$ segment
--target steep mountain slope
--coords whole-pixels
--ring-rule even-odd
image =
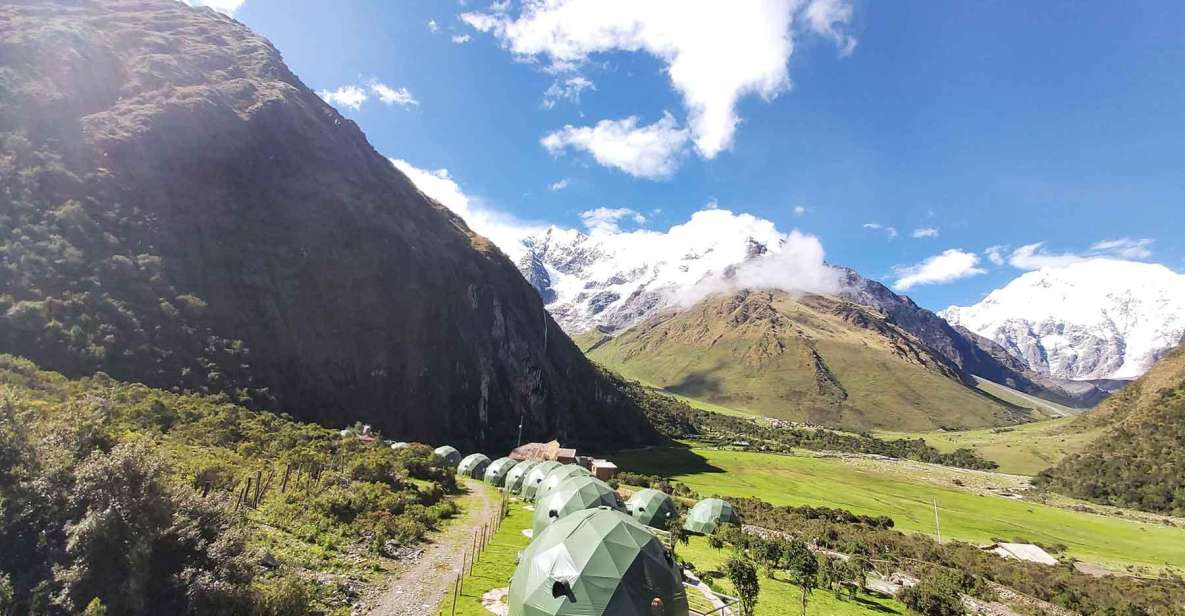
[[[364,420],[401,439],[456,440],[458,445],[510,441],[524,415],[528,435],[627,445],[654,437],[635,401],[587,361],[550,318],[534,290],[499,251],[446,209],[425,197],[368,143],[359,129],[316,96],[291,73],[270,44],[227,16],[167,0],[83,2],[42,0],[0,6],[0,272],[0,347],[72,376],[102,370],[122,379],[226,394],[259,407],[277,407],[332,425]]]
[[[953,306],[939,313],[949,322],[989,338],[1037,373],[1068,379],[1130,379],[1140,376],[1165,352],[1177,345],[1185,334],[1185,275],[1178,274],[1161,265],[1100,258],[1075,263],[1061,268],[1048,268],[1023,274],[976,305],[967,307]]]
[[[1105,426],[1106,432],[1081,452],[1066,458],[1039,476],[1038,482],[1048,488],[1073,496],[1103,503],[1185,516],[1185,345],[1162,357],[1145,375],[1110,398],[1097,409],[1078,418],[1074,423],[1077,430],[1089,430]]]
[[[769,416],[853,429],[879,428],[916,430],[1000,425],[1028,419],[1018,408],[973,390],[958,367],[873,309],[831,297],[814,295],[795,296],[779,291],[742,291],[712,296],[687,310],[662,313],[614,337],[607,336],[585,348],[590,357],[626,375],[684,395]]]
[[[784,250],[785,237],[768,221],[719,210],[704,210],[664,234],[645,232],[584,234],[574,230],[553,227],[515,247],[520,271],[536,287],[552,315],[569,333],[578,334],[594,330],[611,333],[623,331],[665,310],[677,309],[702,286],[725,288],[730,276],[738,267],[774,257]],[[885,314],[889,321],[911,334],[964,371],[1061,404],[1081,408],[1093,406],[1107,395],[1093,384],[1072,382],[1036,373],[993,343],[965,330],[956,329],[934,313],[847,268],[820,265],[830,272],[828,284],[813,287],[848,301],[875,308]]]

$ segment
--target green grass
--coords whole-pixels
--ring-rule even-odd
[[[942,432],[877,432],[877,436],[883,438],[922,438],[930,445],[943,452],[949,452],[959,448],[970,448],[984,458],[999,463],[999,471],[1005,473],[1033,475],[1057,463],[1068,454],[1080,451],[1101,434],[1102,428],[1087,431],[1068,429],[1073,417],[1024,424],[1008,428]]]
[[[456,600],[455,614],[465,616],[485,616],[489,614],[481,604],[481,596],[492,589],[508,587],[516,567],[517,554],[529,545],[530,539],[522,534],[522,530],[532,526],[533,512],[526,510],[523,502],[511,501],[508,515],[504,518],[501,526],[491,539],[470,573],[464,577],[460,595]],[[451,586],[442,604],[439,614],[451,616],[454,597]]]
[[[508,587],[514,572],[518,553],[526,548],[530,541],[521,531],[532,525],[532,512],[524,509],[524,502],[511,502],[510,512],[474,567],[472,573],[464,576],[462,592],[456,602],[456,616],[489,616],[481,604],[481,596],[492,589]],[[808,614],[846,616],[863,616],[873,614],[904,614],[904,608],[896,601],[863,595],[858,602],[841,601],[828,592],[816,591],[811,600]],[[756,616],[795,616],[801,613],[798,608],[798,589],[787,582],[761,577],[762,591]],[[690,544],[678,546],[677,552],[681,560],[693,562],[700,572],[717,569],[728,553],[710,548],[703,537],[692,537]],[[440,608],[439,616],[453,616],[453,594],[451,588]],[[727,594],[732,591],[726,582],[721,582],[720,591]]]
[[[906,614],[906,608],[898,601],[862,593],[853,601],[838,598],[833,592],[817,588],[809,599],[807,615],[848,616],[858,616],[870,614]],[[762,571],[759,578],[760,590],[755,616],[797,616],[801,614],[800,604],[801,590],[796,586],[780,578],[783,574],[775,571],[775,578],[771,579]],[[676,546],[680,560],[693,563],[699,574],[719,570],[730,554],[729,547],[717,550],[710,547],[704,537],[691,537],[689,544]],[[713,583],[719,592],[735,596],[732,586],[725,578],[718,578]]]
[[[979,544],[995,538],[1022,539],[1050,545],[1068,545],[1067,553],[1079,559],[1115,569],[1133,565],[1161,568],[1167,565],[1185,567],[1185,530],[1150,523],[1074,511],[996,496],[980,496],[956,487],[948,488],[911,477],[906,470],[914,467],[891,463],[881,465],[849,463],[836,458],[778,455],[700,448],[687,449],[675,447],[618,454],[614,460],[624,470],[668,476],[684,483],[701,494],[758,498],[777,505],[807,505],[836,507],[867,515],[889,515],[900,530],[934,534],[933,501],[940,507],[943,536]],[[943,467],[934,467],[934,473],[960,473]],[[977,474],[967,471],[969,480]]]

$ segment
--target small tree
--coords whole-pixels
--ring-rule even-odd
[[[819,566],[815,556],[802,541],[790,541],[783,545],[783,562],[790,575],[792,582],[801,588],[801,599],[802,615],[806,616],[809,596],[816,586]]]
[[[734,588],[741,605],[741,616],[753,616],[759,593],[760,587],[756,570],[752,563],[745,559],[732,556],[724,565],[724,572],[732,584]]]
[[[83,612],[83,616],[107,616],[107,609],[99,598],[95,597],[88,604]]]
[[[962,616],[965,612],[962,603],[959,582],[953,576],[943,573],[926,578],[917,585],[903,589],[898,597],[907,607],[915,612],[924,616]]]
[[[0,616],[7,616],[13,612],[15,608],[14,603],[14,591],[8,576],[0,572]]]
[[[761,563],[765,569],[767,577],[773,578],[773,571],[777,566],[782,557],[782,548],[778,541],[769,541],[758,538],[750,543],[750,548],[753,557]]]

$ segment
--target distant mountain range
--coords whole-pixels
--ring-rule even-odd
[[[538,295],[500,251],[449,210],[429,199],[370,145],[358,127],[318,97],[291,72],[271,44],[230,17],[170,0],[83,2],[40,0],[0,5],[0,193],[0,351],[27,356],[45,368],[77,376],[103,371],[119,379],[213,394],[337,426],[363,420],[395,438],[451,442],[462,447],[512,443],[523,420],[527,437],[622,446],[656,440],[632,390],[588,362],[546,312]]]
[[[521,273],[534,285],[557,321],[571,334],[579,335],[595,330],[600,335],[632,334],[632,327],[653,327],[649,320],[686,310],[712,293],[729,294],[744,289],[782,286],[797,295],[810,294],[876,310],[893,329],[909,336],[952,367],[953,377],[964,387],[972,374],[1069,406],[1090,407],[1105,397],[1107,392],[1090,382],[1074,382],[1038,373],[991,340],[952,326],[929,310],[850,269],[827,265],[802,239],[779,233],[769,221],[719,210],[698,211],[687,223],[672,228],[668,233],[586,233],[553,227],[522,242],[517,261]]]
[[[1133,379],[1143,374],[1165,353],[1175,347],[1185,335],[1185,275],[1175,273],[1162,265],[1097,258],[1057,268],[1027,272],[970,307],[953,306],[938,313],[949,322],[990,339],[1033,371],[1045,375],[1072,380]]]

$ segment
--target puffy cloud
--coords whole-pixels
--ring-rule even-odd
[[[453,35],[450,39],[452,43],[457,44],[464,44],[470,42],[471,38],[470,34],[460,34],[458,35]]]
[[[439,32],[439,26],[435,20],[432,19],[427,22],[427,28],[431,33],[435,33]]]
[[[592,234],[611,233],[615,234],[620,232],[619,222],[626,217],[638,224],[643,224],[647,221],[644,215],[630,208],[610,208],[600,207],[582,212],[580,216],[583,223]]]
[[[1005,254],[1004,254],[1008,247],[1004,245],[994,245],[984,250],[984,253],[990,262],[997,266],[1002,265],[1006,262]]]
[[[566,189],[569,186],[570,180],[566,178],[564,178],[553,183],[549,186],[549,190],[554,191],[558,191]]]
[[[795,206],[792,211],[795,216],[803,216],[807,212],[807,208],[803,206]]]
[[[1044,242],[1038,242],[1022,246],[1013,251],[1008,260],[1011,266],[1024,270],[1035,270],[1045,268],[1058,268],[1094,258],[1110,258],[1132,260],[1145,259],[1152,256],[1151,247],[1155,240],[1148,238],[1125,238],[1099,241],[1091,245],[1088,250],[1082,253],[1069,252],[1055,253],[1046,250]]]
[[[447,169],[430,170],[419,168],[401,159],[389,159],[393,165],[407,176],[419,190],[462,218],[471,229],[489,239],[506,252],[516,257],[523,238],[546,231],[545,225],[521,220],[513,216],[484,205],[477,199],[465,193],[450,175]]]
[[[658,122],[644,126],[638,126],[638,118],[633,116],[620,120],[602,120],[594,126],[576,127],[569,125],[542,138],[540,143],[553,155],[557,155],[570,148],[588,152],[602,165],[618,169],[636,177],[651,179],[668,179],[678,167],[688,139],[688,132],[678,126],[674,118],[667,112]]]
[[[372,81],[367,85],[370,89],[379,99],[384,104],[388,105],[396,104],[405,107],[414,106],[418,106],[419,102],[406,87],[395,89],[383,83],[376,81]]]
[[[367,93],[360,87],[351,85],[337,87],[335,90],[319,90],[316,92],[323,100],[332,105],[340,108],[344,107],[357,111],[368,98]]]
[[[853,15],[849,0],[774,0],[735,2],[688,2],[681,0],[525,0],[517,15],[495,11],[463,13],[461,19],[479,31],[492,33],[513,55],[530,60],[544,60],[551,72],[576,72],[592,55],[617,51],[650,54],[664,63],[673,87],[679,92],[688,111],[687,122],[700,155],[710,159],[731,146],[739,120],[736,113],[737,102],[743,97],[756,94],[768,102],[790,87],[788,67],[797,32],[810,31],[837,42],[844,54],[855,48],[855,40],[843,31]]]
[[[939,231],[937,228],[929,227],[923,227],[912,230],[912,237],[916,239],[925,238],[935,238],[939,236]]]
[[[579,103],[581,94],[585,89],[596,90],[594,83],[583,76],[577,75],[568,78],[556,79],[545,92],[542,104],[545,109],[552,109],[559,101],[564,100],[574,103]]]
[[[204,6],[209,7],[224,14],[233,16],[236,11],[245,3],[245,0],[185,0],[185,2],[191,6]]]
[[[929,257],[921,262],[911,266],[895,268],[896,280],[893,285],[895,289],[906,291],[915,286],[944,283],[986,273],[985,269],[978,267],[979,258],[977,254],[956,249],[948,249],[940,254]]]

